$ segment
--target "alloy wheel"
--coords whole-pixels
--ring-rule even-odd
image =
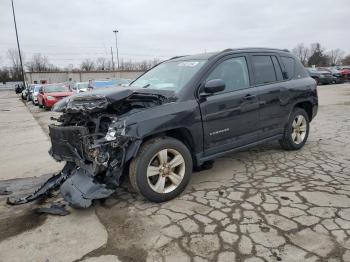
[[[154,155],[148,165],[147,170],[147,180],[150,186],[155,192],[160,193],[167,193],[171,192],[177,188],[183,180],[185,173],[185,161],[183,157],[177,150],[173,149],[163,149]]]
[[[297,115],[293,121],[292,126],[292,134],[291,132],[292,139],[295,144],[299,144],[303,142],[305,138],[307,130],[307,122],[304,116],[300,115]]]

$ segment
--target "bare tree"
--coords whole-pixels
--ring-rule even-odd
[[[304,43],[299,43],[296,47],[292,49],[292,53],[297,57],[298,57],[301,62],[304,66],[306,66],[309,58],[310,56],[310,49],[302,44]]]
[[[47,57],[46,56],[39,53],[35,54],[34,54],[31,60],[26,63],[26,66],[29,71],[34,72],[44,72],[57,70],[58,68],[52,64],[50,64]]]
[[[0,82],[3,82],[4,83],[11,80],[10,76],[10,72],[8,68],[6,67],[2,67],[4,68],[0,68]]]
[[[123,59],[121,59],[120,65],[120,69],[125,70],[140,70],[144,71],[147,70],[160,63],[160,60],[156,58],[157,59],[149,60],[144,60],[140,62],[133,62],[130,60],[126,61]]]
[[[350,54],[346,56],[342,59],[342,65],[350,65]]]
[[[90,59],[86,59],[82,61],[81,66],[80,65],[81,70],[90,71],[95,69],[95,63]]]
[[[100,57],[96,59],[96,69],[99,70],[111,70],[113,66],[112,67],[112,62],[109,60],[103,57]]]
[[[328,58],[329,56],[329,61],[331,66],[340,65],[341,62],[344,57],[345,53],[343,50],[336,48],[338,49],[333,49],[327,52]]]
[[[21,80],[22,78],[22,72],[21,68],[20,59],[19,55],[16,49],[9,49],[7,52],[7,56],[10,61],[11,65],[9,69],[9,72],[13,80]],[[22,61],[24,61],[24,58],[22,53]]]

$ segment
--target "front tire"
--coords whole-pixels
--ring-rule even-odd
[[[150,139],[142,145],[136,157],[131,161],[129,171],[129,179],[134,189],[147,199],[153,202],[164,202],[174,198],[183,192],[189,181],[192,173],[192,158],[188,148],[181,141],[168,137]]]
[[[295,108],[292,113],[289,120],[284,132],[283,138],[279,141],[282,148],[286,150],[297,150],[303,147],[307,140],[309,133],[309,119],[308,115],[304,109],[300,108]]]

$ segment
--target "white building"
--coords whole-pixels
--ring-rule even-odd
[[[74,82],[86,82],[90,80],[103,79],[125,78],[126,79],[134,79],[144,72],[142,71],[59,71],[55,72],[26,72],[26,79],[29,84],[37,83],[48,84],[52,83],[69,82],[73,81]]]

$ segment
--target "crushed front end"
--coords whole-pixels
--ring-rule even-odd
[[[120,179],[124,169],[125,163],[133,157],[141,143],[141,139],[135,135],[131,135],[127,121],[129,115],[143,109],[161,104],[168,100],[164,95],[141,93],[127,89],[116,91],[96,92],[79,94],[65,99],[56,104],[54,110],[62,113],[56,120],[56,124],[49,125],[49,133],[52,145],[49,153],[55,160],[67,162],[64,169],[48,181],[32,195],[18,199],[9,199],[9,204],[20,204],[32,201],[48,194],[53,190],[59,189],[62,196],[72,207],[83,208],[89,207],[94,199],[103,199],[113,194],[120,184]]]

